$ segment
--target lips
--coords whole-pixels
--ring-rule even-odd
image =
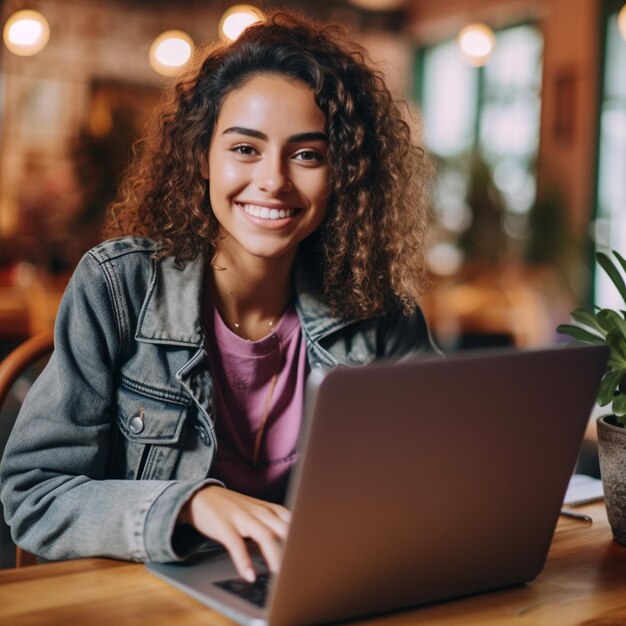
[[[294,216],[298,210],[292,207],[283,207],[279,208],[263,206],[249,203],[239,204],[245,213],[257,218],[271,220],[276,220],[288,218]]]

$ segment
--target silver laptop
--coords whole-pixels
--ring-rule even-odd
[[[146,564],[150,571],[239,623],[302,626],[347,620],[518,584],[533,579],[542,569],[608,354],[604,345],[527,351],[471,353],[443,360],[335,369],[324,377],[311,375],[307,396],[303,452],[290,486],[288,504],[293,514],[280,573],[271,579],[266,590],[239,580],[225,551],[200,554],[184,564]],[[267,579],[261,558],[257,559],[261,583]]]

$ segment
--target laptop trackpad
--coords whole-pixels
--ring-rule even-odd
[[[257,574],[256,580],[253,583],[237,578],[214,582],[214,585],[231,593],[261,608],[266,606],[270,579],[270,573]]]
[[[199,553],[182,563],[146,563],[147,569],[206,604],[240,621],[241,612],[256,617],[261,616],[261,608],[264,604],[268,579],[267,566],[256,544],[249,543],[248,548],[253,560],[255,571],[260,582],[252,584],[243,581],[238,574],[227,551],[219,546]]]

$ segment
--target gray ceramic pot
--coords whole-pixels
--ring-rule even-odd
[[[602,479],[608,520],[611,526],[615,541],[621,545],[626,546],[626,429],[617,425],[613,416],[609,415],[597,418],[598,449],[601,475]]]

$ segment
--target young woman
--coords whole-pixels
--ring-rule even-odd
[[[109,234],[116,237],[87,252],[73,275],[57,316],[54,355],[29,394],[12,433],[1,467],[2,503],[15,540],[27,550],[51,559],[99,555],[138,560],[169,561],[188,557],[209,539],[225,545],[242,577],[255,578],[244,539],[256,541],[272,570],[277,570],[290,513],[282,506],[289,473],[297,458],[304,383],[311,368],[366,364],[378,358],[411,358],[434,353],[427,327],[416,302],[424,281],[422,247],[427,219],[425,192],[428,167],[422,151],[412,145],[409,129],[379,74],[367,67],[361,49],[347,42],[343,29],[277,12],[230,44],[213,47],[178,81],[155,129],[129,172],[110,213]]]

